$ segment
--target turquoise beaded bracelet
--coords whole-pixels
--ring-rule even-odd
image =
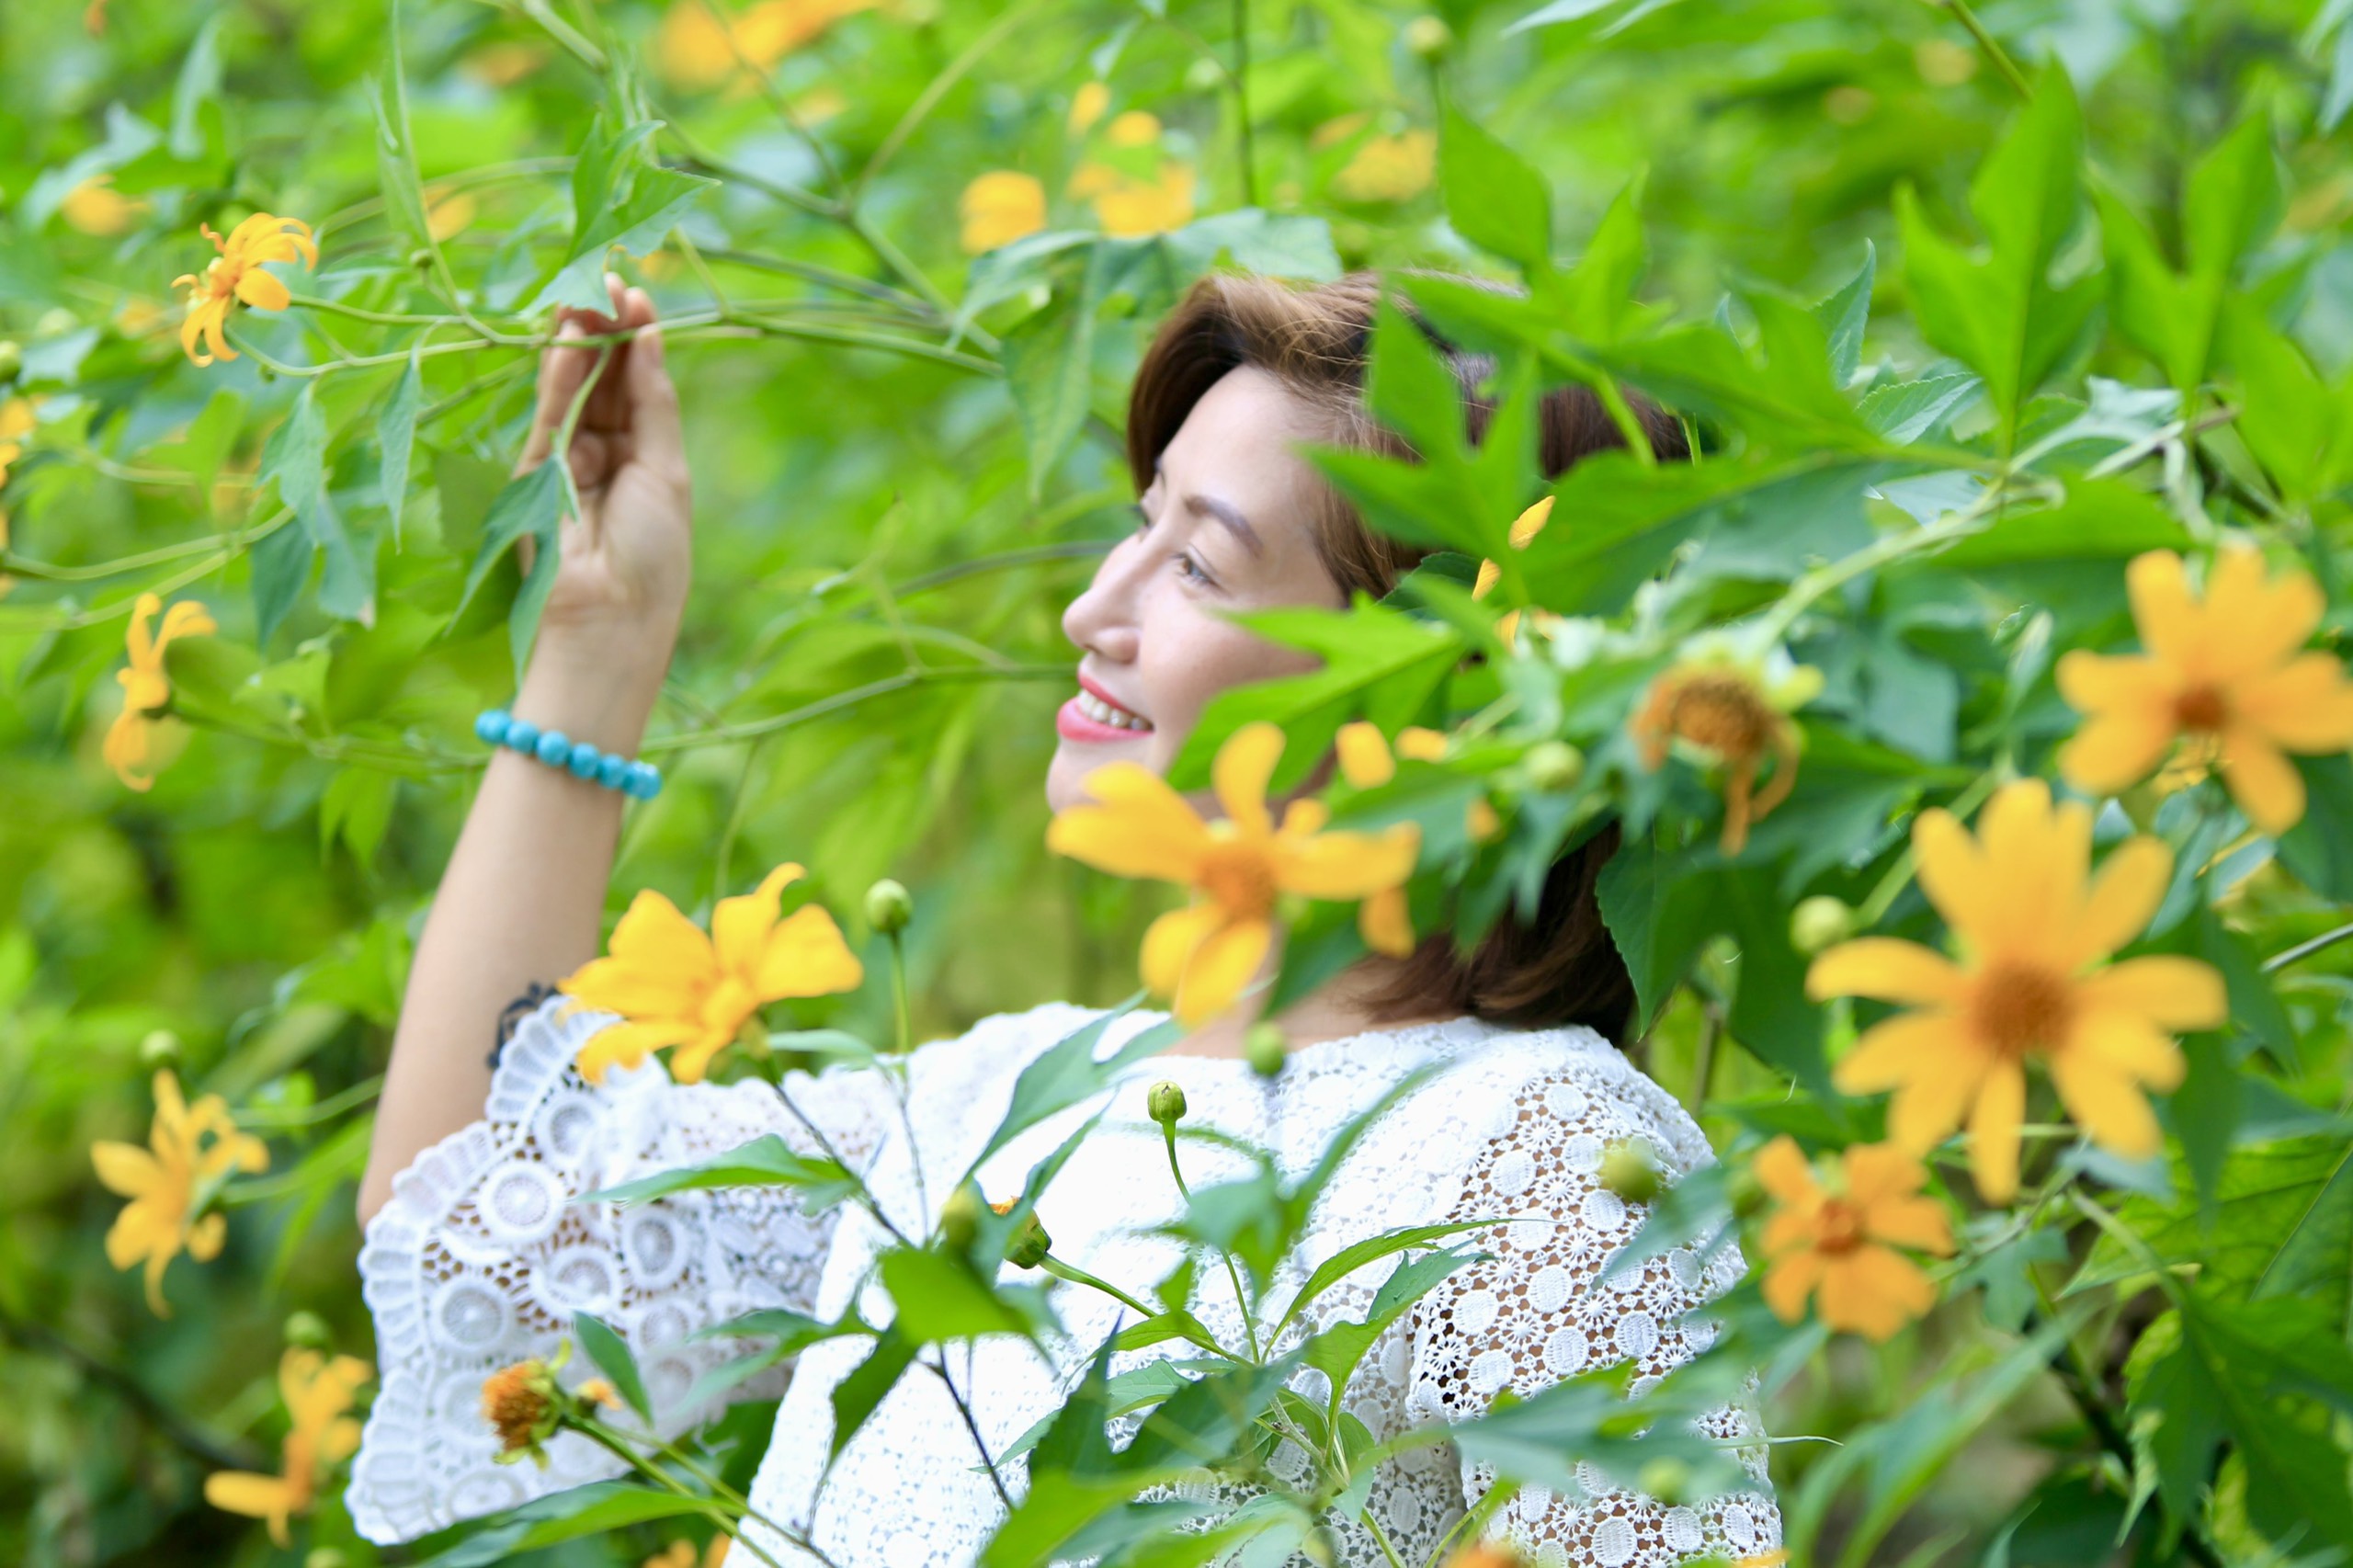
[[[604,752],[585,741],[574,742],[559,731],[543,731],[529,722],[495,709],[483,712],[474,722],[476,737],[491,745],[503,746],[637,800],[650,800],[659,793],[664,780],[659,769],[649,764]]]

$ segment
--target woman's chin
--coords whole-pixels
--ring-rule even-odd
[[[1159,770],[1152,755],[1153,734],[1142,734],[1117,741],[1081,741],[1061,736],[1047,774],[1046,793],[1049,808],[1057,813],[1086,800],[1083,780],[1094,770],[1114,761],[1138,762]]]

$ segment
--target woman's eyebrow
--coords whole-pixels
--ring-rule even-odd
[[[1224,526],[1254,554],[1263,556],[1265,550],[1263,541],[1244,514],[1225,500],[1213,496],[1189,493],[1182,498],[1185,507],[1195,516],[1208,516]]]

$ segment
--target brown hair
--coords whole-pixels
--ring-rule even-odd
[[[1139,494],[1150,486],[1161,455],[1199,398],[1227,372],[1245,365],[1264,370],[1326,418],[1326,437],[1336,444],[1408,454],[1403,439],[1372,421],[1362,402],[1369,341],[1381,285],[1375,274],[1353,274],[1332,283],[1304,288],[1249,275],[1216,275],[1197,284],[1162,325],[1142,361],[1131,395],[1126,455]],[[1460,1012],[1525,1027],[1583,1024],[1615,1040],[1626,1030],[1634,998],[1631,978],[1597,909],[1596,881],[1620,839],[1614,822],[1565,854],[1551,869],[1532,921],[1507,911],[1470,952],[1458,952],[1451,932],[1432,933],[1380,983],[1368,1000],[1378,1017],[1403,1017]],[[1343,592],[1384,596],[1427,552],[1371,530],[1336,490],[1324,484],[1314,526],[1319,554]],[[1546,394],[1539,410],[1540,461],[1548,479],[1594,452],[1624,447],[1621,433],[1590,389],[1571,386]],[[1482,439],[1494,406],[1480,389],[1495,369],[1492,358],[1459,349],[1415,317],[1457,379],[1471,439]],[[1654,452],[1674,460],[1689,455],[1677,421],[1638,399],[1633,405]]]

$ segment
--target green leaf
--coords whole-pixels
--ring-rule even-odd
[[[1017,1079],[1006,1111],[990,1139],[967,1168],[966,1180],[992,1155],[1029,1127],[1104,1090],[1125,1067],[1167,1047],[1180,1032],[1172,1019],[1142,1030],[1109,1057],[1098,1062],[1094,1054],[1106,1028],[1133,1007],[1134,1001],[1104,1014],[1067,1036],[1024,1068]]]
[[[1989,242],[1984,257],[1967,254],[1935,232],[1907,187],[1896,198],[1914,317],[1930,344],[1961,360],[1982,377],[1995,408],[2005,452],[2014,445],[2024,403],[2078,340],[2102,294],[2097,278],[2080,278],[2063,286],[2052,282],[2052,267],[2078,222],[2083,129],[2074,89],[2064,71],[2054,66],[2042,73],[2031,100],[2008,134],[1981,165],[1971,187],[1971,205]]]
[[[2304,816],[2277,841],[2280,862],[2313,892],[2341,903],[2353,902],[2353,763],[2342,755],[2290,757],[2305,785],[2307,803]]]
[[[2271,325],[2256,301],[2235,292],[2225,298],[2221,315],[2224,355],[2238,381],[2242,410],[2233,426],[2287,501],[2302,501],[2328,494],[2353,482],[2353,373],[2332,385],[2325,381],[2298,344]]]
[[[731,1151],[697,1164],[660,1173],[574,1198],[573,1204],[605,1202],[625,1205],[647,1201],[678,1192],[724,1187],[786,1187],[799,1189],[803,1209],[813,1214],[846,1199],[858,1188],[857,1179],[834,1160],[798,1153],[779,1135],[771,1132]]]
[[[2226,137],[2192,165],[2187,184],[2183,218],[2189,269],[2196,276],[2219,279],[2231,277],[2244,260],[2274,233],[2283,215],[2285,206],[2268,115],[2259,110],[2246,115]]]
[[[1867,239],[1862,262],[1854,278],[1814,307],[1814,313],[1826,334],[1832,380],[1835,385],[1842,389],[1852,383],[1858,372],[1876,275],[1876,247]]]
[[[320,808],[320,846],[323,858],[339,837],[363,869],[371,868],[391,821],[399,784],[398,776],[373,767],[349,767],[338,769],[322,794]]]
[[[2343,1413],[2353,1413],[2353,1357],[2314,1301],[2281,1297],[2233,1305],[2186,1290],[2176,1295],[2179,1334],[2171,1350],[2151,1361],[2131,1383],[2128,1407],[2136,1423],[2154,1416],[2154,1426],[2135,1427],[2155,1467],[2160,1494],[2176,1517],[2196,1518],[2219,1449],[2227,1438],[2245,1462],[2247,1515],[2256,1528],[2277,1540],[2296,1537],[2310,1545],[2353,1545],[2353,1493],[2346,1488],[2347,1458],[2326,1431],[2282,1406],[2285,1400],[2314,1401]]]
[[[1551,195],[1542,176],[1524,159],[1450,105],[1443,110],[1438,156],[1438,176],[1450,223],[1466,240],[1519,264],[1532,277],[1549,272],[1552,263]]]
[[[967,1263],[938,1251],[901,1248],[886,1253],[879,1264],[882,1283],[895,1304],[892,1330],[915,1346],[998,1334],[1031,1335],[1047,1320],[1034,1289],[1019,1288],[1028,1299],[1021,1307],[979,1277]]]
[[[1096,1413],[1098,1423],[1160,1403],[1192,1381],[1175,1362],[1161,1358],[1106,1379]],[[1039,1419],[997,1457],[1000,1465],[1030,1451],[1059,1423],[1078,1408],[1088,1392],[1083,1384],[1079,1393],[1052,1414]],[[1066,1461],[1058,1467],[1066,1470],[1074,1467]]]
[[[279,527],[256,543],[248,552],[251,594],[254,599],[257,645],[266,648],[278,627],[283,623],[304,585],[314,553],[308,537],[298,525]]]
[[[1366,401],[1374,417],[1426,455],[1463,453],[1468,450],[1463,391],[1425,332],[1398,307],[1393,298],[1384,290],[1378,300],[1368,358]]]
[[[533,560],[509,614],[510,644],[518,678],[536,631],[537,624],[560,561],[561,528],[565,512],[565,486],[560,460],[551,460],[508,482],[494,499],[483,520],[481,539],[451,622],[460,619],[493,568],[512,550],[518,540],[528,536],[535,541]]]
[[[1362,1239],[1339,1250],[1316,1268],[1286,1308],[1274,1331],[1274,1338],[1330,1287],[1371,1263],[1406,1250],[1427,1247],[1438,1240],[1470,1230],[1485,1228],[1495,1221],[1472,1220],[1399,1228]],[[1464,1254],[1465,1261],[1474,1255]]]
[[[1283,728],[1287,745],[1271,784],[1276,791],[1293,788],[1318,767],[1341,725],[1358,717],[1368,718],[1391,733],[1413,721],[1462,656],[1464,642],[1443,628],[1368,600],[1345,612],[1308,608],[1265,610],[1233,616],[1234,620],[1268,641],[1315,654],[1323,666],[1309,674],[1234,687],[1215,696],[1168,771],[1171,782],[1180,789],[1205,788],[1216,752],[1235,731],[1250,722],[1269,721]]]
[[[497,1517],[478,1533],[420,1563],[419,1568],[492,1568],[526,1553],[656,1520],[704,1515],[710,1505],[704,1498],[682,1495],[632,1483],[601,1482],[554,1493]]]
[[[603,281],[607,256],[616,246],[636,256],[655,250],[700,197],[719,182],[660,165],[643,165],[642,148],[659,124],[646,120],[616,132],[601,122],[595,126],[575,164],[574,187],[575,209],[574,236],[564,260],[526,309],[538,312],[557,303],[597,312],[609,310],[611,303]]]
[[[1540,271],[1531,273],[1542,283],[1541,303],[1557,310],[1569,332],[1589,344],[1613,343],[1627,336],[1643,318],[1633,295],[1648,265],[1648,252],[1640,215],[1643,178],[1638,173],[1615,195],[1573,269],[1555,278],[1544,280]]]
[[[1465,1248],[1432,1252],[1401,1264],[1378,1289],[1362,1319],[1340,1321],[1310,1336],[1302,1349],[1304,1363],[1325,1374],[1330,1390],[1325,1419],[1339,1417],[1356,1369],[1379,1338],[1400,1316],[1456,1271],[1475,1261],[1491,1261],[1488,1256]]]
[[[168,147],[173,157],[188,163],[202,157],[207,148],[200,119],[200,109],[218,101],[224,75],[220,37],[230,14],[225,8],[206,18],[187,48],[174,83]]]
[[[398,549],[412,460],[415,428],[422,399],[422,386],[418,360],[412,355],[379,417],[378,431],[381,454],[381,490],[389,517],[393,545]]]
[[[654,1418],[649,1396],[631,1349],[617,1333],[593,1314],[584,1312],[574,1313],[574,1328],[585,1352],[612,1383],[614,1387],[642,1421],[651,1424]]]
[[[2190,543],[2187,530],[2157,498],[2120,478],[2071,480],[2063,501],[2040,511],[2006,510],[1985,528],[1932,556],[1928,570],[1967,571],[2016,563],[2073,560],[2116,560],[2159,549],[2183,550]]]
[[[1071,264],[1057,268],[1058,280],[1051,301],[1006,335],[1001,350],[1006,382],[1027,438],[1031,496],[1040,496],[1046,481],[1077,438],[1091,411],[1097,319],[1114,261],[1114,253],[1098,243],[1089,246]]]
[[[382,79],[373,85],[370,100],[375,120],[375,147],[379,185],[388,217],[410,244],[431,247],[434,244],[422,193],[408,108],[403,38],[402,6],[396,2],[388,8],[385,26],[386,71]]]
[[[893,1329],[887,1329],[877,1338],[870,1355],[838,1381],[828,1396],[835,1419],[827,1462],[830,1467],[915,1359],[915,1347]]]
[[[1862,419],[1833,375],[1833,352],[1822,324],[1813,313],[1786,300],[1760,294],[1749,300],[1760,329],[1754,352],[1710,323],[1694,324],[1614,347],[1600,356],[1604,364],[1663,402],[1746,432],[1756,440],[1780,448],[1877,451],[1883,443]]]

